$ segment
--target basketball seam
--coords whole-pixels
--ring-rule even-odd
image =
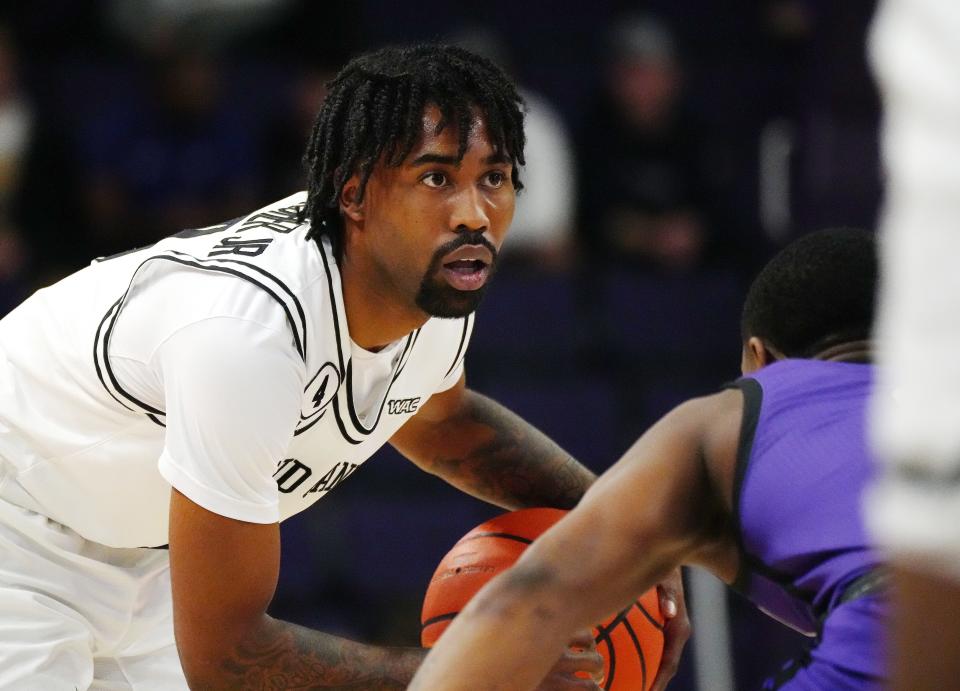
[[[451,620],[456,617],[459,612],[452,612],[439,615],[435,616],[423,622],[422,623],[422,628],[425,628],[433,624],[438,623],[443,621],[447,621]]]
[[[642,689],[647,690],[647,672],[644,652],[635,632],[628,619],[625,618],[622,622],[626,629],[634,645],[639,658],[641,670],[641,682]]]
[[[636,605],[640,610],[647,620],[658,630],[662,632],[664,631],[664,625],[656,620],[648,611],[640,601],[636,601]]]

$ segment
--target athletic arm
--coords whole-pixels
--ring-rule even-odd
[[[175,635],[182,666],[192,688],[210,689],[318,687],[362,689],[403,689],[423,655],[420,649],[389,649],[362,645],[271,618],[265,613],[276,588],[280,559],[279,494],[274,477],[278,460],[285,457],[298,417],[305,380],[303,362],[293,347],[287,322],[272,318],[269,305],[256,322],[232,317],[209,318],[184,326],[161,342],[150,357],[151,371],[162,384],[167,431],[158,469],[174,488],[170,504],[169,539]]]
[[[422,469],[440,477],[452,485],[480,499],[507,509],[540,506],[572,508],[596,478],[592,473],[536,428],[493,400],[467,388],[462,376],[452,388],[434,395],[392,438],[391,442],[401,453]]]
[[[617,611],[682,563],[697,563],[700,552],[711,552],[723,537],[726,513],[717,497],[706,462],[712,437],[710,429],[733,406],[742,405],[738,392],[727,392],[685,403],[657,423],[591,488],[577,507],[529,548],[515,566],[490,582],[464,609],[431,652],[410,689],[436,691],[534,688],[564,647],[572,632],[590,625]]]
[[[425,652],[417,648],[388,648],[365,645],[275,619],[265,614],[277,584],[280,559],[279,525],[243,522],[208,511],[174,489],[171,500],[170,525],[170,554],[176,640],[183,668],[191,688],[214,689],[258,688],[295,688],[405,689]]]

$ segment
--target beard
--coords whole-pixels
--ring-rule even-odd
[[[474,312],[479,305],[493,277],[497,263],[497,252],[494,246],[485,238],[478,234],[465,232],[450,242],[440,247],[435,253],[420,285],[415,301],[418,307],[430,316],[445,319],[455,319],[464,317]],[[485,247],[492,253],[492,261],[488,268],[487,281],[478,290],[466,291],[458,290],[445,281],[440,274],[442,269],[442,258],[463,245],[476,245]]]

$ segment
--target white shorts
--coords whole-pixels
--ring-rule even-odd
[[[0,691],[46,691],[98,689],[170,690],[187,688],[174,641],[168,553],[164,550],[111,548],[87,541],[73,531],[44,517],[0,499]]]

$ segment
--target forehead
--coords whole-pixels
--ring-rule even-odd
[[[456,155],[459,144],[460,129],[465,124],[461,122],[444,122],[443,115],[439,107],[429,103],[425,108],[421,120],[421,128],[416,141],[407,159],[409,159],[430,150],[442,150],[446,153]],[[483,156],[493,153],[494,147],[490,139],[484,116],[479,109],[473,108],[468,126],[467,141],[468,152],[474,149]]]

